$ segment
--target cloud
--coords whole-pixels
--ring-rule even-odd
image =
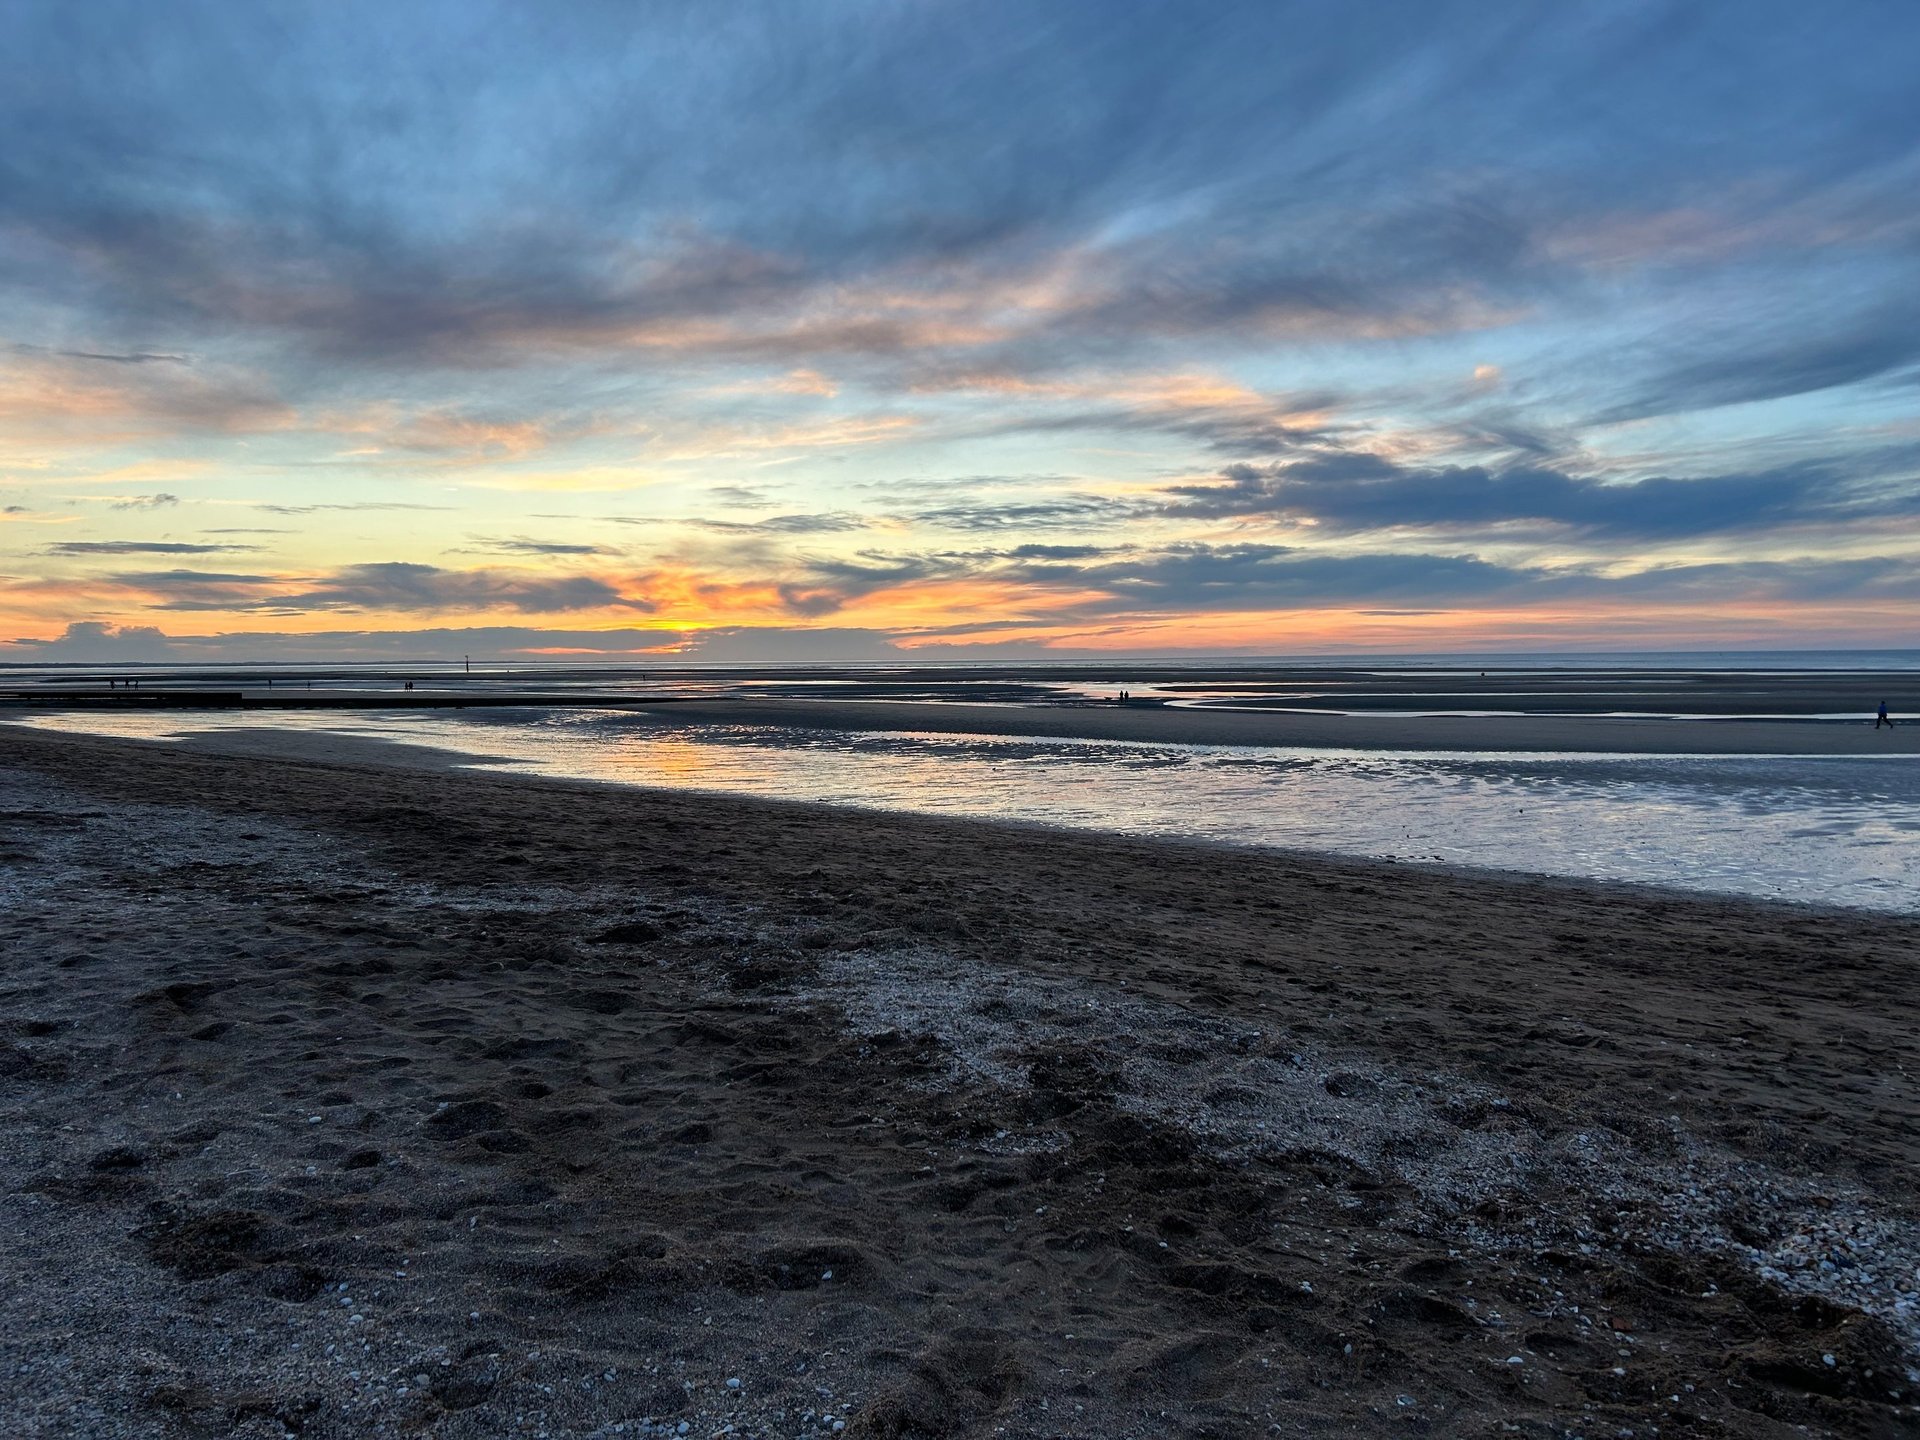
[[[486,626],[451,629],[236,632],[172,636],[155,627],[82,621],[70,623],[62,635],[49,639],[21,638],[0,642],[0,655],[15,661],[274,661],[285,663],[388,659],[421,662],[457,662],[463,654],[486,660],[549,660],[573,653],[586,658],[664,662],[686,642],[687,632],[677,629],[560,630]]]
[[[1131,551],[1134,546],[1064,545],[1029,543],[1002,550],[992,550],[961,552],[938,552],[939,556],[973,560],[1081,560]]]
[[[625,596],[611,584],[591,576],[547,577],[485,569],[454,572],[423,564],[390,562],[349,565],[307,588],[271,598],[271,608],[305,611],[348,610],[411,612],[513,610],[525,613],[547,613],[610,608],[651,611],[654,603],[642,598]]]
[[[404,561],[347,565],[318,575],[213,572],[185,569],[120,573],[94,582],[119,587],[149,609],[216,612],[265,612],[288,615],[327,611],[421,613],[510,611],[539,614],[605,609],[650,612],[657,608],[649,598],[627,595],[610,581],[587,575],[551,575],[484,567],[459,571]]]
[[[229,367],[194,364],[130,365],[112,358],[16,348],[13,364],[0,364],[0,426],[8,436],[44,444],[89,445],[186,433],[245,434],[289,428],[296,413],[258,376]]]
[[[943,657],[979,658],[980,646],[929,644],[923,634],[854,627],[727,626],[695,630],[674,627],[579,630],[494,626],[386,631],[254,632],[172,635],[152,626],[122,626],[84,620],[69,624],[58,638],[0,640],[0,657],[16,662],[328,662],[380,660],[447,665],[468,654],[481,663],[578,661],[584,664],[621,663],[655,669],[689,665],[792,664],[887,661]],[[1050,653],[1042,640],[995,648],[996,653],[1040,655]]]
[[[1121,435],[1131,432],[1155,432],[1197,442],[1212,450],[1239,455],[1270,455],[1296,452],[1314,444],[1334,440],[1356,427],[1335,417],[1348,400],[1330,391],[1264,393],[1229,378],[1198,371],[1116,373],[1092,377],[1037,379],[1011,372],[963,370],[920,377],[920,390],[949,391],[996,400],[991,417],[977,424],[977,435],[1028,434],[1080,431]]]
[[[1719,337],[1713,354],[1658,369],[1640,379],[1629,399],[1598,412],[1594,423],[1608,424],[1804,395],[1890,377],[1920,365],[1920,312],[1909,306],[1893,306],[1861,319],[1849,333],[1740,333]]]
[[[0,150],[0,333],[28,342],[0,348],[0,477],[36,503],[43,480],[112,491],[130,508],[217,503],[255,483],[267,517],[457,508],[398,501],[459,470],[461,526],[389,525],[400,550],[351,550],[374,525],[303,525],[304,577],[154,579],[163,602],[295,608],[636,605],[628,589],[706,620],[878,613],[988,612],[1011,624],[1038,608],[1232,605],[1323,592],[1334,605],[1387,588],[1399,563],[1438,594],[1571,595],[1677,549],[1723,562],[1809,549],[1837,563],[1916,519],[1916,473],[1879,453],[1913,423],[1900,389],[1920,368],[1911,52],[1920,16],[1772,5],[1761,24],[1726,6],[1676,21],[1671,5],[1505,11],[1456,0],[1372,8],[1234,5],[1207,12],[1065,0],[1056,5],[753,6],[743,18],[587,6],[559,28],[515,7],[386,8],[374,26],[350,7],[25,7],[0,60],[0,128],[32,140]],[[682,596],[660,578],[552,577],[534,560],[606,554],[606,546],[517,536],[534,519],[499,491],[667,491],[671,542],[707,568]],[[210,549],[95,540],[50,554],[190,557]],[[1665,587],[1759,585],[1761,572],[1704,571]],[[438,549],[481,530],[497,570]],[[1504,563],[1524,545],[1553,554],[1552,573]],[[551,531],[670,542],[574,520]],[[392,573],[350,562],[443,560]],[[1835,569],[1834,584],[1892,584]]]
[[[1424,467],[1407,467],[1372,452],[1350,451],[1267,465],[1238,464],[1225,468],[1217,481],[1166,486],[1169,516],[1211,519],[1264,516],[1309,523],[1337,532],[1402,529],[1478,529],[1514,525],[1546,526],[1603,540],[1663,540],[1773,527],[1920,516],[1920,496],[1910,487],[1849,480],[1818,464],[1693,478],[1654,476],[1630,482],[1577,476],[1537,465]]]
[[[182,611],[190,610],[239,612],[263,607],[262,594],[283,586],[285,581],[273,575],[172,569],[167,571],[127,572],[108,577],[112,584],[138,595],[145,608]]]
[[[62,350],[23,344],[13,344],[2,348],[21,355],[48,355],[67,359],[128,365],[161,364],[191,364],[190,357],[180,354],[143,352],[125,353],[112,353],[77,350]]]
[[[1288,608],[1411,599],[1418,601],[1481,599],[1531,583],[1541,572],[1505,567],[1473,556],[1400,553],[1325,554],[1277,545],[1188,543],[1097,565],[1051,568],[1027,567],[1027,576],[1105,590],[1127,607],[1164,611],[1198,611],[1268,607]]]
[[[148,495],[135,496],[112,502],[110,508],[117,510],[157,509],[176,506],[180,503],[177,495],[167,492],[158,492]]]
[[[983,532],[1060,527],[1088,527],[1116,522],[1152,511],[1155,507],[1134,501],[1078,492],[1055,499],[938,506],[912,512],[906,518],[914,523],[946,529]]]
[[[251,545],[226,543],[208,544],[177,542],[151,542],[116,540],[112,541],[78,541],[60,542],[48,547],[48,553],[69,556],[103,555],[164,554],[184,555],[221,553],[256,550],[261,547]]]
[[[128,572],[109,577],[117,584],[153,588],[171,584],[218,584],[255,586],[282,583],[279,578],[272,575],[198,571],[182,569],[168,571]]]
[[[23,20],[0,120],[37,140],[8,156],[4,176],[18,270],[67,303],[125,319],[100,333],[247,335],[348,364],[478,366],[579,349],[749,359],[814,392],[820,359],[1016,344],[1035,362],[1166,337],[1400,336],[1476,323],[1551,290],[1577,262],[1551,246],[1601,207],[1660,214],[1729,175],[1776,172],[1776,208],[1852,183],[1883,208],[1896,204],[1904,79],[1885,58],[1903,47],[1860,15],[1829,17],[1818,31],[1770,17],[1771,50],[1723,15],[1679,29],[1661,9],[1517,19],[1446,4],[1398,7],[1389,26],[1339,13],[1241,7],[1192,26],[1163,11],[1062,4],[1040,18],[989,7],[754,12],[765,46],[722,43],[727,31],[666,14],[552,31],[528,16],[388,16],[377,48],[347,12],[319,11],[292,24],[207,10],[176,26],[124,13]],[[121,360],[163,352],[102,342],[85,350]],[[381,96],[377,124],[346,100]],[[1716,87],[1687,83],[1711,65]]]
[[[523,538],[510,538],[479,541],[478,548],[512,554],[535,556],[601,555],[617,553],[612,548],[594,544],[541,541]]]
[[[0,644],[0,654],[10,649],[36,659],[78,661],[148,661],[169,658],[170,640],[158,627],[125,625],[96,621],[76,621],[68,624],[60,636],[50,640],[23,638]]]
[[[818,617],[834,613],[843,608],[849,599],[848,595],[838,590],[780,582],[775,588],[781,603],[786,610],[799,616]]]
[[[370,502],[294,504],[256,502],[253,508],[271,513],[291,516],[336,511],[444,511],[458,508],[453,506],[406,502]]]
[[[1920,563],[1897,554],[1855,558],[1674,563],[1625,568],[1592,562],[1506,563],[1471,554],[1398,549],[1333,550],[1267,543],[1186,541],[1153,546],[1087,547],[1026,546],[1003,550],[892,554],[870,551],[849,559],[813,559],[779,588],[793,614],[828,615],[868,597],[890,592],[939,594],[944,585],[970,595],[986,584],[1025,602],[1007,602],[1011,618],[1030,613],[1055,624],[1124,616],[1183,616],[1324,608],[1355,611],[1418,610],[1491,603],[1514,606],[1590,601],[1705,606],[1758,599],[1791,603],[1824,603],[1851,599],[1901,602],[1920,597]]]
[[[777,535],[781,534],[796,535],[843,533],[866,528],[869,522],[860,516],[845,511],[819,514],[790,514],[775,516],[752,522],[727,521],[709,518],[694,519],[686,522],[705,529],[726,533]]]

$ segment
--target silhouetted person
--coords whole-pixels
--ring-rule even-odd
[[[1892,729],[1893,723],[1889,717],[1888,703],[1884,700],[1879,703],[1875,725],[1876,730],[1884,726]]]

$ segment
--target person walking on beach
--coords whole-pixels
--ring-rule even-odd
[[[1883,699],[1879,705],[1874,729],[1879,730],[1883,725],[1893,729],[1893,722],[1889,719],[1888,703]]]

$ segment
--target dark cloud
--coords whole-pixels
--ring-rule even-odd
[[[782,534],[795,535],[844,533],[866,528],[869,522],[859,515],[844,512],[815,514],[785,514],[751,522],[738,522],[704,518],[695,519],[685,522],[705,529],[726,533],[775,535]]]
[[[176,569],[156,572],[128,572],[109,577],[113,583],[139,594],[147,608],[177,611],[238,611],[261,608],[263,595],[284,586],[284,579],[269,575]]]
[[[939,581],[988,580],[1073,596],[1070,606],[1044,610],[1048,623],[1082,622],[1120,615],[1169,615],[1327,607],[1410,612],[1473,603],[1527,604],[1581,600],[1709,605],[1738,599],[1807,602],[1858,599],[1902,601],[1920,596],[1920,569],[1895,556],[1654,566],[1626,573],[1591,564],[1518,565],[1493,562],[1472,554],[1371,550],[1342,553],[1275,544],[1190,542],[1153,547],[1122,547],[1085,556],[1014,551],[866,554],[851,562],[813,562],[805,580],[792,581],[795,614],[828,614],[856,598],[899,585]]]
[[[914,523],[952,530],[983,532],[1061,527],[1088,527],[1123,520],[1145,512],[1139,503],[1091,494],[1073,494],[1055,499],[978,503],[961,503],[913,511],[906,517]]]
[[[1369,452],[1346,452],[1265,466],[1242,464],[1226,467],[1218,481],[1166,487],[1170,516],[1212,519],[1262,515],[1308,522],[1339,532],[1397,529],[1484,529],[1507,525],[1551,526],[1602,540],[1660,540],[1782,526],[1920,516],[1920,496],[1909,486],[1841,479],[1821,465],[1692,478],[1652,477],[1626,483],[1576,476],[1548,467],[1406,467]]]
[[[1894,305],[1861,320],[1849,334],[1827,335],[1819,321],[1815,333],[1744,335],[1723,339],[1713,354],[1658,369],[1643,378],[1630,399],[1597,413],[1595,423],[1614,423],[1808,394],[1893,376],[1920,365],[1920,310]]]
[[[851,595],[841,591],[790,583],[780,583],[775,588],[782,605],[790,613],[801,616],[816,617],[834,613],[844,607]]]
[[[504,553],[533,556],[598,555],[617,553],[609,547],[586,543],[551,542],[520,538],[481,540],[476,548]]]
[[[1375,553],[1332,555],[1279,545],[1186,543],[1157,547],[1022,547],[1001,551],[892,554],[870,551],[849,559],[813,559],[806,563],[804,575],[779,586],[783,601],[796,615],[827,615],[862,597],[903,586],[934,582],[984,579],[1082,596],[1101,591],[1110,599],[1092,602],[1076,597],[1076,617],[1118,611],[1195,612],[1231,608],[1482,597],[1529,584],[1545,572],[1511,570],[1470,555]]]
[[[60,638],[0,641],[0,656],[16,662],[327,662],[380,660],[445,663],[449,657],[469,654],[487,662],[526,660],[550,665],[558,658],[575,658],[582,664],[622,663],[652,671],[676,665],[720,665],[922,660],[1062,654],[1037,641],[981,647],[924,641],[945,631],[891,632],[867,628],[747,626],[684,631],[676,628],[554,629],[505,626],[384,631],[262,632],[170,636],[157,628],[85,621],[71,623]]]
[[[669,627],[584,630],[478,627],[376,632],[357,630],[169,636],[152,627],[74,621],[61,638],[0,641],[0,655],[39,660],[438,659],[465,653],[499,659],[542,658],[570,652],[591,663],[626,658],[650,667],[685,660],[719,663],[1070,655],[1082,652],[1022,640],[987,649],[928,641],[1029,625],[1075,624],[1083,638],[1108,632],[1117,618],[1178,613],[1186,607],[1338,605],[1371,615],[1408,616],[1443,613],[1433,605],[1373,604],[1412,585],[1447,603],[1552,601],[1655,602],[1696,607],[1731,601],[1912,603],[1920,600],[1920,572],[1904,557],[1720,563],[1658,567],[1631,574],[1604,574],[1581,568],[1499,567],[1460,557],[1397,554],[1313,555],[1278,546],[1185,546],[1139,555],[1122,564],[983,571],[1073,587],[1106,586],[1109,601],[1039,616],[890,631],[848,627],[724,627],[695,633]]]
[[[350,565],[319,577],[205,572],[189,570],[127,573],[111,577],[112,582],[142,596],[150,608],[183,611],[248,611],[290,614],[333,611],[447,612],[465,610],[509,609],[531,614],[614,608],[650,613],[655,606],[646,598],[623,595],[614,585],[592,576],[546,576],[492,569],[450,570],[428,565],[394,562]]]
[[[1772,561],[1729,561],[1659,566],[1620,576],[1571,573],[1556,577],[1549,588],[1556,596],[1597,596],[1628,601],[1657,601],[1682,605],[1710,606],[1734,598],[1794,604],[1882,601],[1906,605],[1920,599],[1920,569],[1908,557],[1880,555],[1851,558],[1812,558]]]
[[[95,621],[76,621],[68,623],[62,635],[51,640],[23,638],[0,644],[0,653],[12,649],[16,654],[37,659],[105,662],[167,659],[170,646],[168,637],[157,627],[124,625]]]
[[[152,494],[131,497],[112,503],[111,508],[115,510],[132,510],[165,508],[179,505],[179,496],[168,492],[157,492]]]
[[[1128,546],[1070,545],[1055,545],[1030,543],[999,551],[967,552],[964,558],[1023,560],[1084,560],[1132,549]]]
[[[1036,473],[1032,474],[978,474],[951,476],[902,477],[876,481],[857,482],[853,488],[880,493],[889,500],[903,503],[923,501],[928,498],[971,493],[987,490],[1059,485],[1080,482],[1084,477],[1059,474]]]
[[[545,577],[490,570],[453,571],[422,564],[391,562],[344,566],[318,584],[271,598],[272,608],[306,611],[329,610],[455,611],[506,608],[528,613],[548,613],[616,607],[646,611],[655,608],[648,599],[623,596],[614,586],[594,577]]]
[[[1253,544],[1219,545],[1194,543],[1092,566],[1027,571],[1036,577],[1106,590],[1127,606],[1155,610],[1189,611],[1274,606],[1286,608],[1408,599],[1416,601],[1480,599],[1524,585],[1538,573],[1507,568],[1472,556],[1395,553],[1326,554],[1282,546]]]
[[[49,553],[70,556],[99,555],[171,554],[183,555],[223,553],[256,550],[261,547],[244,544],[207,544],[176,542],[114,541],[70,541],[57,543],[49,547]]]
[[[467,653],[486,660],[533,659],[550,662],[555,651],[577,651],[584,660],[632,659],[656,665],[689,639],[679,629],[556,630],[506,626],[390,631],[256,632],[170,636],[158,628],[86,621],[69,623],[63,635],[50,640],[23,638],[0,643],[0,654],[14,660],[71,661],[335,661],[397,659],[442,662]]]
[[[952,555],[898,554],[869,550],[847,557],[813,557],[804,562],[805,578],[780,582],[776,588],[784,607],[793,614],[812,617],[832,614],[854,599],[929,580],[959,578],[974,572],[977,566],[962,557]]]
[[[167,571],[127,572],[109,577],[114,583],[152,588],[161,588],[176,585],[220,584],[254,586],[282,583],[279,578],[271,575],[198,571],[185,569],[175,569]]]
[[[166,364],[191,364],[190,357],[180,354],[139,352],[129,353],[114,353],[61,349],[25,344],[11,344],[1,348],[18,355],[44,355],[65,359],[125,365]]]

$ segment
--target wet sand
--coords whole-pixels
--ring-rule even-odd
[[[1919,1339],[1920,921],[974,823],[394,766],[365,744],[310,758],[233,756],[0,727],[3,1243],[0,1366],[17,1432],[35,1435],[675,1434],[1040,1437],[1366,1433],[1912,1434]]]
[[[769,725],[846,730],[891,730],[1218,745],[1267,745],[1413,751],[1581,752],[1611,754],[1920,755],[1920,723],[1875,730],[1870,717],[1857,722],[1635,719],[1580,715],[1405,716],[1370,714],[1337,715],[1189,708],[1147,704],[989,705],[862,700],[706,699],[637,706],[664,722]]]

